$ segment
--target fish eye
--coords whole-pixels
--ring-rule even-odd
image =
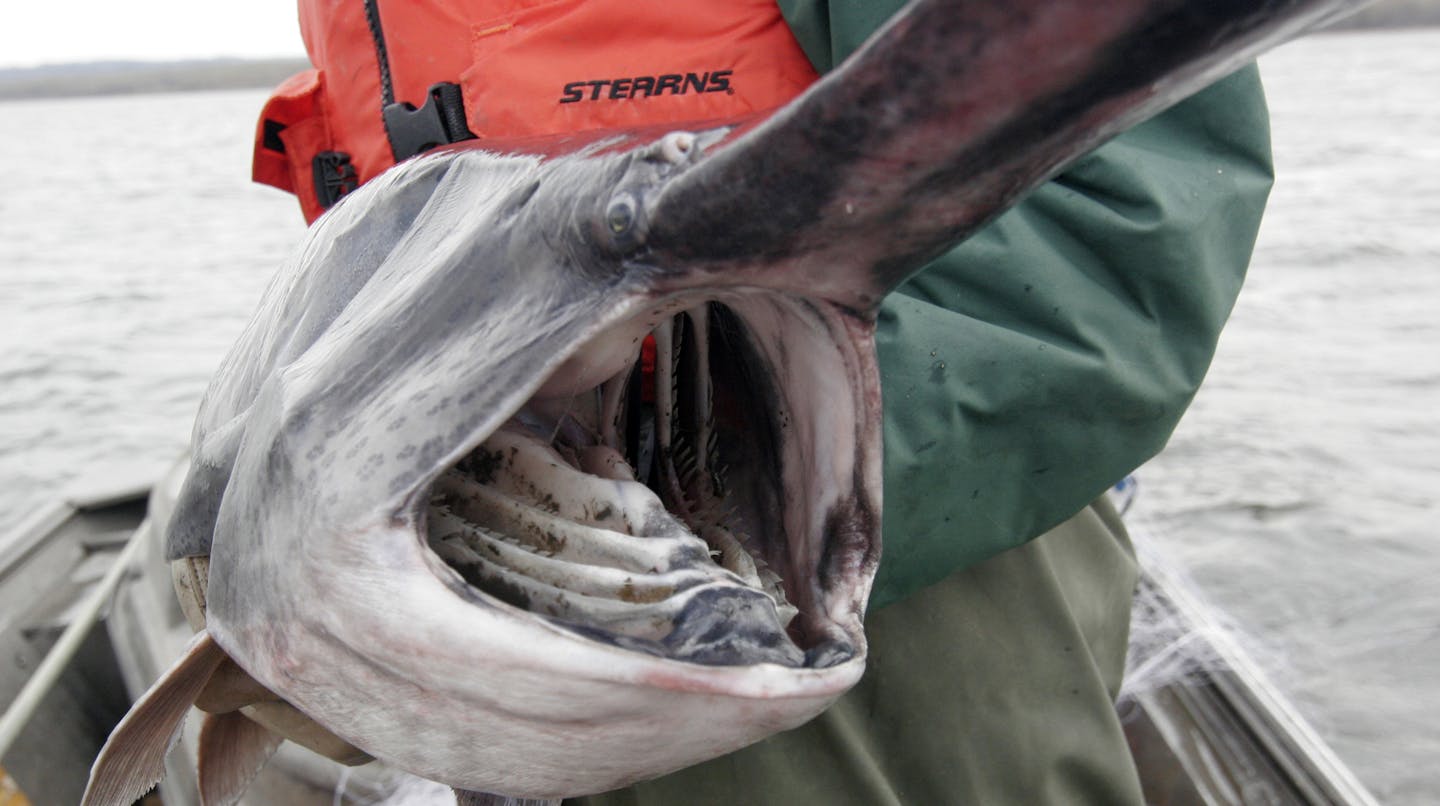
[[[634,227],[637,216],[637,202],[629,193],[622,193],[613,198],[610,202],[605,212],[605,223],[612,235],[619,236],[627,234]]]

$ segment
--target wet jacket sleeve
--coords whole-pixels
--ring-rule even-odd
[[[882,307],[877,336],[885,406],[884,551],[871,605],[879,608],[976,562],[1023,543],[1068,518],[1162,448],[1199,386],[1244,276],[1272,178],[1267,119],[1257,71],[1251,66],[1104,145],[905,284]],[[901,3],[782,0],[781,6],[808,55],[824,69],[848,54]]]

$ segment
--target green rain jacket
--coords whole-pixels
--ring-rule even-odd
[[[898,289],[882,306],[877,337],[885,411],[883,555],[870,606],[883,607],[962,569],[1023,543],[1069,518],[1162,448],[1208,369],[1220,330],[1240,289],[1272,178],[1267,117],[1257,73],[1252,66],[1098,149]],[[779,0],[779,4],[808,57],[824,72],[843,60],[904,3],[899,0]]]

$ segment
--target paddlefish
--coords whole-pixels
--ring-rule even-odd
[[[873,339],[877,307],[888,292],[1079,156],[1287,39],[1359,4],[1348,0],[1048,0],[1041,2],[918,0],[896,16],[850,59],[787,106],[762,118],[521,142],[473,141],[420,154],[349,194],[316,223],[217,372],[197,415],[190,468],[165,537],[178,588],[196,634],[187,651],[132,708],[94,764],[86,804],[128,804],[160,778],[164,756],[192,703],[208,712],[201,733],[201,790],[207,802],[234,802],[284,735],[350,763],[373,758],[452,787],[467,804],[491,794],[543,800],[605,791],[715,757],[810,720],[851,687],[865,670],[864,610],[881,553],[881,392]]]

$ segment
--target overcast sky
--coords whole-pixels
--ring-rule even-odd
[[[103,0],[18,0],[7,3],[0,28],[0,67],[32,66],[42,64],[118,59],[135,60],[164,60],[229,56],[247,57],[304,56],[298,30],[296,0]]]

